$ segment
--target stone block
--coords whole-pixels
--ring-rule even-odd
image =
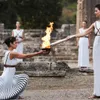
[[[44,61],[46,62],[27,62],[19,63],[16,67],[17,71],[23,72],[28,74],[30,76],[65,76],[67,71],[71,69],[70,68],[66,63],[62,62],[48,62]],[[1,70],[3,69],[3,65],[4,64],[0,63],[0,69],[1,67],[0,71]]]

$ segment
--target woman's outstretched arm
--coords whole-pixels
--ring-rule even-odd
[[[42,54],[47,52],[42,50],[41,51],[33,53],[23,54],[22,54],[15,52],[11,52],[10,55],[10,59],[16,58],[21,59],[26,58],[30,58],[37,55]]]
[[[94,27],[94,24],[93,24],[88,28],[87,29],[83,34],[81,34],[79,33],[74,35],[68,36],[67,39],[70,39],[76,37],[77,38],[85,36],[89,34],[93,31]]]

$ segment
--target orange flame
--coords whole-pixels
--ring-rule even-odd
[[[50,49],[50,42],[51,38],[50,34],[52,33],[53,29],[53,24],[55,23],[51,22],[50,21],[49,27],[47,27],[45,32],[46,34],[43,38],[42,36],[42,41],[43,41],[42,45],[42,49],[46,48]]]

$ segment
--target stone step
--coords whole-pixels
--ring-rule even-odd
[[[62,60],[60,61],[65,60],[74,60],[79,59],[77,57],[67,56],[68,57],[60,56],[56,56],[56,58],[55,56],[56,60]]]
[[[61,50],[66,51],[70,50],[71,51],[78,51],[78,48],[75,46],[62,46],[64,47],[60,46],[58,47],[53,47],[53,50],[58,51],[56,50],[60,50],[61,52]]]
[[[55,56],[56,60],[62,60],[60,61],[67,60],[77,60],[78,58],[79,57],[75,55],[74,57],[74,55],[72,56],[68,55],[70,56]],[[92,56],[90,56],[89,59],[92,60]]]
[[[61,61],[67,63],[78,63],[78,62],[77,58],[76,60],[58,60],[56,61]]]
[[[69,56],[71,55],[66,55],[62,54],[64,55],[60,55],[50,56],[38,56],[31,58],[27,58],[23,60],[26,61],[35,61],[33,62],[38,61],[46,61],[59,60],[76,60],[78,57],[75,55]]]

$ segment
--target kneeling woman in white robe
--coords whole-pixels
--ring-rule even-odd
[[[28,75],[24,74],[15,75],[17,62],[17,58],[21,59],[24,58],[29,58],[34,56],[40,54],[44,53],[44,51],[40,51],[35,53],[27,54],[20,54],[16,52],[15,51],[15,50],[17,46],[16,38],[14,37],[10,37],[6,39],[5,42],[5,43],[8,47],[8,49],[5,54],[4,59],[4,69],[2,75],[0,77],[0,100],[7,100],[16,99],[20,97],[19,95],[23,92],[27,84],[29,78]]]

